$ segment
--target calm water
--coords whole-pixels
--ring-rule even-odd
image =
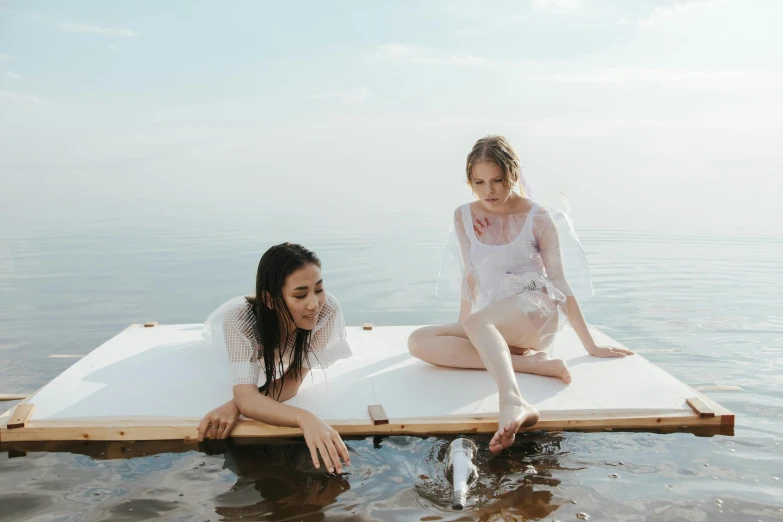
[[[450,511],[438,456],[449,439],[399,437],[348,440],[353,465],[347,477],[328,477],[312,469],[304,446],[294,441],[194,446],[165,442],[46,445],[0,449],[0,512],[4,521],[17,520],[575,520],[580,512],[595,520],[783,520],[783,268],[783,239],[584,230],[581,234],[593,267],[597,298],[584,305],[588,320],[694,387],[713,384],[740,386],[742,391],[707,392],[738,415],[734,434],[701,433],[571,432],[523,434],[509,452],[490,459],[484,438],[479,438],[481,479],[468,511]],[[285,240],[300,241],[322,257],[328,288],[342,301],[348,324],[398,325],[452,321],[458,306],[432,296],[444,235],[442,222],[398,216],[363,220],[239,220],[218,225],[143,226],[112,223],[61,232],[17,232],[0,238],[0,393],[35,391],[74,361],[48,358],[49,353],[86,353],[131,323],[154,320],[165,323],[200,322],[226,298],[251,291],[259,255],[271,244]]]

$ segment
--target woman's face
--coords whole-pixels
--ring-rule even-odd
[[[294,321],[296,327],[306,330],[312,330],[316,325],[317,319],[326,299],[320,267],[314,264],[308,264],[289,275],[282,289],[283,298]]]
[[[504,186],[503,181],[503,173],[501,169],[497,164],[488,162],[473,164],[471,174],[471,187],[477,198],[490,209],[502,207],[507,201],[512,193],[512,188]]]

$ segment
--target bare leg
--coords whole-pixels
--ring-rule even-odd
[[[493,303],[481,310],[470,315],[464,320],[463,325],[469,339],[478,352],[484,365],[498,386],[499,398],[499,426],[489,445],[490,451],[496,453],[510,446],[513,442],[517,431],[521,428],[534,425],[538,420],[540,413],[521,397],[510,356],[509,345],[529,345],[537,335],[537,330],[527,315],[516,304],[509,300],[502,300]]]
[[[465,332],[463,326],[459,323],[424,327],[413,332],[408,340],[409,351],[413,356],[431,364],[447,367],[471,369],[486,369],[478,353]],[[557,359],[550,359],[545,352],[538,352],[532,349],[509,346],[511,356],[512,366],[515,372],[526,373],[559,378],[567,383],[571,383],[571,376],[564,361]]]

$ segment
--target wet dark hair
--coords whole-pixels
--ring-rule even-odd
[[[294,320],[284,300],[282,290],[288,277],[294,272],[310,264],[321,267],[321,263],[316,254],[300,245],[291,243],[283,243],[269,248],[263,255],[258,265],[255,297],[246,298],[252,307],[256,325],[254,334],[260,345],[261,349],[258,355],[263,361],[266,384],[258,390],[267,395],[279,398],[285,376],[284,355],[294,337],[291,349],[289,370],[291,377],[301,377],[303,365],[309,355],[311,331],[296,327],[295,334],[290,334]],[[286,328],[284,332],[279,331],[281,324]],[[275,383],[276,374],[280,377],[279,383]]]

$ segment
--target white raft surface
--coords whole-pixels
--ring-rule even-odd
[[[199,421],[207,412],[232,398],[227,358],[202,339],[203,325],[132,325],[87,355],[23,402],[0,416],[0,441],[101,440],[195,440]],[[418,326],[372,327],[348,327],[348,340],[354,355],[326,369],[310,372],[296,397],[286,403],[312,411],[345,435],[402,434],[492,433],[497,430],[498,396],[495,384],[486,371],[451,369],[433,366],[409,356],[406,337]],[[570,386],[555,378],[517,373],[521,394],[542,413],[536,430],[687,427],[711,425],[734,425],[734,416],[729,411],[638,355],[614,359],[593,358],[584,351],[574,331],[567,326],[557,337],[553,356],[566,360],[573,378]],[[273,426],[242,418],[231,435],[235,437],[273,437],[302,435],[297,428]],[[598,344],[621,345],[595,328],[592,332]],[[382,407],[374,420],[368,412],[373,404]]]

